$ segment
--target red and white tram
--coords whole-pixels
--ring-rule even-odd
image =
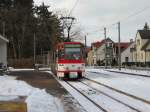
[[[85,68],[84,53],[84,47],[82,43],[78,42],[61,42],[63,43],[59,43],[56,48],[55,55],[56,56],[55,61],[55,65],[54,69],[55,73],[57,76],[57,77],[62,78],[82,78],[84,76],[85,72]]]

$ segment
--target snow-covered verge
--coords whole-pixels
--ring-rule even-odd
[[[103,69],[92,69],[94,68],[90,69],[88,69],[90,68],[86,69],[86,77],[96,81],[99,82],[103,83],[107,85],[120,90],[131,94],[147,100],[149,101],[150,99],[150,94],[149,96],[150,90],[150,78],[148,78],[136,76],[133,75],[133,76],[128,75],[119,73],[115,73],[106,71]]]
[[[9,96],[15,96],[14,99],[17,96],[27,96],[26,100],[28,111],[29,112],[63,112],[63,105],[62,105],[60,100],[47,93],[43,88],[43,90],[36,88],[33,87],[29,85],[23,81],[16,80],[16,79],[17,78],[8,76],[4,75],[6,76],[0,76],[0,100],[12,99],[12,97],[6,97]]]
[[[150,76],[150,71],[146,70],[140,70],[128,69],[122,68],[121,70],[115,69],[109,69],[107,70],[113,71],[125,73],[128,73],[131,74],[129,73],[134,74],[142,75],[146,75]]]
[[[35,69],[15,69],[12,67],[8,67],[8,72],[11,71],[33,71]]]
[[[50,71],[52,69],[49,67],[44,67],[36,69],[14,69],[13,67],[9,67],[8,69],[8,73],[10,71],[31,71],[35,70],[44,71]]]
[[[78,92],[67,84],[65,81],[57,79],[55,75],[53,75],[54,74],[50,71],[46,71],[46,72],[54,76],[57,81],[72,95],[67,95],[72,99],[70,100],[70,99],[66,102],[70,101],[69,102],[73,102],[74,109],[75,107],[77,109],[77,112],[100,112],[102,111],[98,111],[100,110],[95,106],[92,106],[95,104],[93,104]],[[70,111],[68,112],[76,112],[76,111],[72,111],[74,110]],[[71,98],[71,97],[73,97],[75,98]]]
[[[142,75],[146,75],[150,76],[150,70],[145,70],[137,69],[133,69],[121,68],[121,70],[120,70],[116,68],[111,68],[105,69],[105,67],[101,67],[95,66],[97,67],[92,66],[88,66],[87,68],[86,66],[86,69],[94,72],[99,72],[99,70],[113,71],[115,72],[116,70],[116,72],[125,73],[133,74]]]
[[[150,112],[150,106],[138,100],[132,98],[126,95],[121,94],[110,89],[106,88],[102,86],[91,82],[85,79],[81,80],[88,85],[81,84],[83,83],[76,81],[70,81],[68,82],[72,85],[85,95],[89,97],[88,98],[95,102],[103,108],[111,112],[135,112],[134,108],[139,110],[139,112]],[[104,83],[112,87],[114,87],[120,90],[124,91],[128,90],[129,93],[133,94],[135,93],[131,93],[134,91],[140,94],[143,92],[146,98],[147,97],[149,96],[149,91],[147,94],[145,87],[148,88],[148,84],[146,87],[142,82],[142,85],[145,86],[142,91],[142,88],[142,87],[134,86],[136,83],[135,83],[131,81],[136,81],[136,78],[131,79],[133,78],[132,77],[127,75],[127,77],[125,78],[126,75],[115,75],[115,73],[111,74],[113,73],[108,74],[108,72],[103,70],[95,69],[86,69],[86,73],[87,73],[86,77],[87,77],[98,82]],[[87,112],[102,112],[102,110],[95,106],[91,101],[86,98],[76,90],[69,85],[69,84],[64,81],[60,80],[57,81],[74,97]],[[95,72],[96,71],[102,72],[101,74],[99,73],[91,73],[91,71]],[[137,83],[139,83],[140,85],[141,80],[137,79]],[[91,87],[96,88],[96,90],[91,88]],[[137,92],[140,91],[142,92],[139,93]],[[50,71],[47,73],[51,73]],[[135,94],[135,95],[139,96],[136,94]],[[131,83],[131,88],[130,86]]]

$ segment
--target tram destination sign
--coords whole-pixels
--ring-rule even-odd
[[[78,48],[82,46],[78,44],[66,44],[65,47],[70,48],[76,48],[77,47]]]

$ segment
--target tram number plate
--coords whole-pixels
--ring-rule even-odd
[[[77,73],[75,72],[70,72],[70,78],[76,78],[77,77]]]

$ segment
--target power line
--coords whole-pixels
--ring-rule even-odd
[[[70,11],[69,16],[70,16],[73,11],[76,7],[79,1],[80,0],[76,0],[76,1],[73,7]]]
[[[89,35],[102,31],[104,27],[110,27],[118,24],[118,21],[123,22],[121,21],[126,21],[126,20],[136,16],[141,13],[145,11],[146,10],[150,9],[150,6],[144,8],[143,9],[136,12],[122,19],[117,21],[117,22],[110,24],[108,24],[104,26],[104,25],[98,28],[95,28],[97,29],[89,32],[88,33]],[[76,1],[73,7],[70,11],[69,15],[71,15],[71,14],[76,7],[79,1],[80,0],[76,0]]]
[[[85,34],[91,35],[98,32],[103,31],[102,29],[96,29],[98,30],[86,31],[82,31],[82,34],[86,35]]]
[[[130,18],[134,17],[143,12],[146,10],[150,9],[150,6],[149,6],[147,7],[146,7],[143,9],[132,14],[120,20],[120,22],[124,21]],[[115,25],[119,23],[117,22],[110,24],[104,26],[106,27],[114,26]],[[97,32],[101,31],[100,30],[97,30],[90,32],[90,34]],[[105,27],[103,26],[99,28],[103,28]]]
[[[121,21],[121,22],[133,17],[134,17],[143,12],[146,10],[150,9],[150,6],[144,8],[143,9],[136,12],[126,17],[119,21]]]
[[[73,23],[75,19],[74,17],[71,17],[71,14],[77,5],[77,4],[79,1],[80,0],[76,0],[76,1],[73,7],[70,11],[68,16],[59,18],[62,20],[63,20],[63,28],[66,28],[67,29],[68,37],[67,39],[69,42],[70,38],[70,31],[72,27]]]

